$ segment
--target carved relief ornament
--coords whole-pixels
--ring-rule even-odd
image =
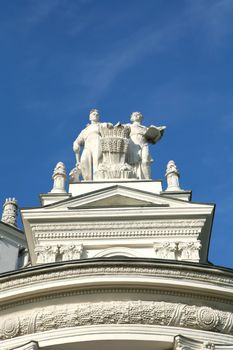
[[[182,327],[187,328],[205,330],[215,332],[220,332],[226,334],[233,334],[233,314],[229,312],[218,311],[209,307],[205,307],[183,304],[147,301],[116,301],[112,302],[86,303],[81,303],[73,305],[55,306],[46,307],[35,310],[33,314],[30,313],[21,315],[16,313],[12,315],[5,316],[0,319],[0,339],[7,339],[28,334],[47,331],[53,329],[59,329],[77,326],[107,324],[136,324],[159,325]]]

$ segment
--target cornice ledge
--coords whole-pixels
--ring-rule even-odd
[[[214,285],[231,288],[233,287],[233,271],[205,265],[190,263],[171,262],[152,259],[128,258],[124,258],[124,260],[98,258],[96,259],[90,259],[71,261],[64,263],[57,263],[44,265],[40,265],[33,267],[19,270],[15,272],[2,274],[0,277],[0,293],[9,290],[23,286],[37,284],[41,282],[70,279],[77,277],[98,275],[101,276],[114,275],[116,276],[129,274],[138,276],[168,278],[179,280],[184,280],[204,283],[207,285]]]

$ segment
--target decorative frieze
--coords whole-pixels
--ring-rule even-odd
[[[69,304],[62,306],[50,306],[36,309],[33,313],[23,313],[25,314],[16,313],[6,316],[0,318],[0,339],[7,339],[28,334],[70,327],[79,326],[107,324],[136,324],[157,325],[181,327],[195,329],[206,330],[214,332],[219,332],[227,334],[233,334],[233,313],[220,311],[209,307],[175,303],[147,301],[111,301],[109,302],[95,302],[87,303]]]
[[[207,219],[191,220],[193,219],[179,220],[174,219],[172,220],[166,219],[168,220],[146,220],[110,221],[112,222],[104,221],[96,221],[71,223],[57,224],[40,224],[32,225],[32,230],[35,238],[39,240],[60,239],[68,238],[66,239],[94,238],[119,238],[117,237],[126,238],[131,237],[129,238],[164,236],[169,236],[171,237],[179,235],[190,236],[198,236],[201,232],[206,220]]]

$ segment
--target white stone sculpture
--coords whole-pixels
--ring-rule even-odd
[[[167,187],[166,191],[181,191],[181,189],[179,183],[179,179],[180,175],[175,163],[173,160],[170,160],[167,165],[166,173],[165,175],[167,179]]]
[[[53,190],[52,188],[51,193],[66,193],[65,184],[67,178],[66,173],[66,169],[64,163],[60,162],[58,162],[55,168],[53,173],[52,178],[54,181]]]
[[[149,143],[155,144],[160,140],[163,135],[164,131],[166,127],[164,126],[159,127],[153,126],[147,127],[142,125],[141,122],[144,116],[139,112],[133,112],[130,119],[132,123],[130,126],[130,141],[129,145],[128,152],[127,162],[134,167],[138,179],[151,179],[151,164],[153,160],[149,152]]]
[[[142,114],[138,112],[132,112],[131,119],[132,124],[123,124],[119,123],[114,126],[110,123],[99,123],[99,112],[95,109],[90,111],[89,119],[91,123],[82,131],[74,142],[73,149],[76,155],[76,167],[70,172],[71,182],[79,182],[80,173],[85,181],[113,179],[127,179],[131,178],[144,179],[151,179],[151,162],[153,161],[149,153],[149,143],[155,144],[160,140],[165,130],[164,126],[159,127],[153,126],[147,127],[140,124],[143,118]],[[80,151],[83,146],[83,150],[80,156]]]
[[[126,161],[126,156],[128,148],[129,142],[130,129],[128,126],[117,123],[115,126],[101,125],[100,130],[100,136],[101,134],[100,143],[100,147],[103,158],[102,162],[99,166],[96,175],[96,179],[123,179],[136,178],[136,174],[134,173],[133,169]]]
[[[90,112],[89,118],[90,122],[85,129],[81,131],[81,132],[77,138],[74,142],[73,147],[76,157],[76,168],[81,171],[83,179],[87,181],[95,179],[95,174],[98,168],[98,167],[102,160],[102,154],[100,144],[100,127],[105,125],[111,126],[111,123],[100,123],[99,120],[100,116],[98,110],[92,109]],[[80,156],[80,152],[82,146],[83,150],[81,157]]]
[[[17,212],[18,208],[16,199],[14,198],[6,198],[5,202],[3,206],[2,221],[10,225],[17,227]]]

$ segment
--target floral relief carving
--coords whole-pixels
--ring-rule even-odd
[[[15,317],[11,317],[4,319],[1,325],[1,332],[3,336],[3,338],[11,338],[16,336],[19,334],[20,326],[19,320],[17,316],[13,316]]]
[[[23,316],[17,315],[0,319],[0,339],[6,339],[27,334],[69,327],[89,325],[110,324],[143,324],[173,326],[197,329],[233,334],[233,321],[232,314],[228,312],[221,313],[217,310],[210,308],[191,305],[164,302],[142,301],[114,301],[109,302],[83,303],[71,305],[45,307],[36,311],[33,315],[27,314]]]

